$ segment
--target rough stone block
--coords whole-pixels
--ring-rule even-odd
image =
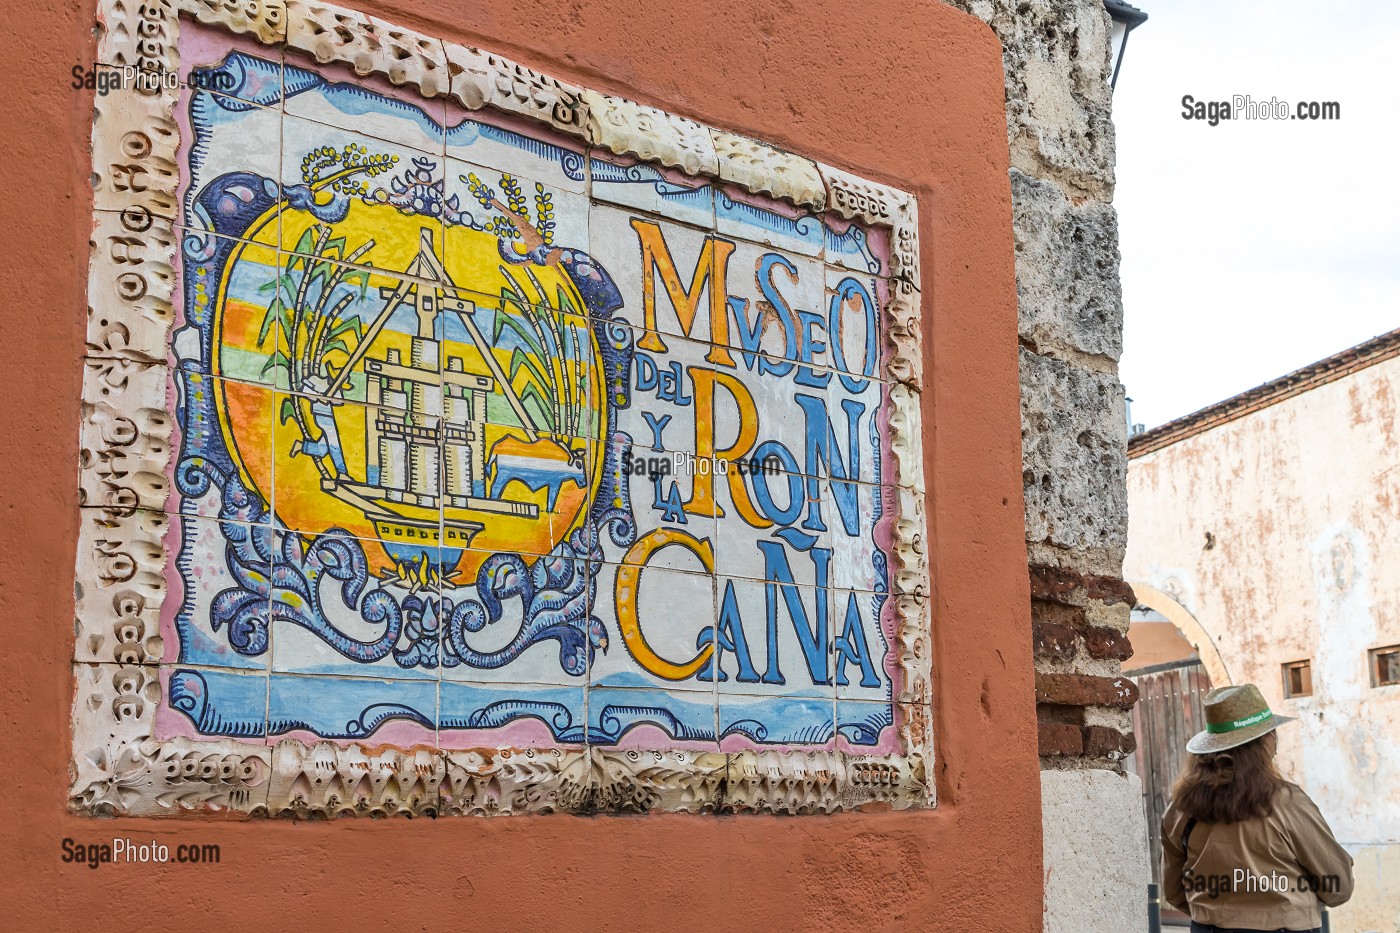
[[[1044,933],[1114,933],[1147,929],[1145,888],[1149,880],[1141,783],[1137,776],[1099,769],[1080,770],[1046,770],[1041,774],[1045,888]]]
[[[1122,570],[1122,553],[1118,550],[1100,547],[1077,549],[1072,551],[1057,547],[1045,541],[1027,541],[1028,563],[1032,566],[1064,567],[1083,573],[1090,573],[1120,578]],[[1121,608],[1126,613],[1130,607],[1125,605]]]
[[[1117,361],[1122,351],[1122,304],[1116,212],[1111,205],[1094,199],[1074,205],[1058,185],[1031,177],[1013,168],[1011,172],[1020,336],[1042,353],[1064,348]]]
[[[1090,371],[1022,349],[1020,358],[1024,485],[1027,541],[1044,541],[1063,549],[1102,548],[1112,551],[1120,563],[1126,543],[1126,418],[1123,389],[1115,376]]]
[[[1075,628],[1062,622],[1033,621],[1033,640],[1034,652],[1037,659],[1045,658],[1059,660],[1070,660],[1076,652],[1077,634]]]
[[[1064,568],[1039,565],[1031,565],[1030,572],[1031,600],[1070,606],[1083,607],[1093,600],[1112,605],[1121,603],[1131,607],[1136,598],[1130,585],[1118,578],[1105,575],[1085,574]]]
[[[1113,708],[1101,707],[1095,707],[1083,708],[1081,725],[1090,726],[1098,726],[1115,730],[1124,734],[1129,734],[1133,731],[1132,712],[1131,708]]]
[[[1008,135],[1012,165],[1039,177],[1054,177],[1073,192],[1097,194],[1108,199],[1114,182],[1115,134],[1111,116],[1109,18],[1101,3],[1066,3],[1053,0],[947,0],[952,5],[986,21],[1002,42],[1006,82]]]

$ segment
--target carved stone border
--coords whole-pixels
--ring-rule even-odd
[[[90,242],[89,303],[80,442],[81,523],[77,558],[71,808],[94,815],[169,815],[226,810],[256,816],[499,814],[554,811],[829,812],[879,802],[899,808],[934,804],[930,671],[930,587],[924,512],[917,203],[912,195],[688,119],[551,78],[493,53],[443,42],[356,12],[309,0],[97,0],[100,64],[177,74],[176,40],[181,15],[270,46],[284,46],[413,88],[427,97],[449,95],[471,110],[488,107],[541,122],[596,147],[739,185],[811,209],[890,228],[893,280],[886,328],[892,345],[889,426],[899,490],[891,584],[898,619],[896,722],[904,754],[885,756],[824,752],[697,753],[682,751],[452,749],[382,747],[153,738],[154,718],[162,698],[160,612],[165,590],[169,442],[174,418],[166,401],[168,339],[171,325],[178,140],[176,90],[122,91],[96,97],[93,139],[94,229]]]

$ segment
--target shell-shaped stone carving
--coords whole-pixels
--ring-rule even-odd
[[[169,488],[165,470],[169,460],[169,442],[173,425],[166,404],[167,369],[160,365],[121,360],[115,368],[100,359],[85,362],[80,443],[79,505],[119,510],[150,509],[158,512],[164,508]],[[113,372],[121,372],[120,380],[112,379]]]
[[[129,359],[152,363],[165,363],[169,333],[173,317],[172,299],[175,238],[169,220],[151,214],[138,204],[116,212],[98,212],[90,243],[88,306],[87,355],[108,359]]]
[[[95,99],[93,158],[94,207],[99,211],[134,211],[141,220],[157,217],[169,219],[175,218],[178,175],[175,160],[179,142],[177,126],[172,116],[176,95],[174,91],[164,90],[150,94],[133,86],[115,88]],[[136,233],[145,232],[137,218],[127,225]]]
[[[859,177],[838,168],[819,163],[818,168],[827,190],[827,203],[830,209],[848,219],[889,226],[891,230],[891,274],[899,291],[919,290],[920,286],[918,254],[919,240],[917,202],[911,195],[888,186]]]
[[[288,0],[287,46],[309,54],[322,63],[337,61],[347,63],[359,76],[380,75],[396,85],[409,85],[428,98],[445,95],[449,88],[447,60],[441,41],[360,13],[324,3]]]
[[[169,526],[166,514],[156,511],[123,509],[87,508],[81,510],[75,613],[76,640],[75,657],[80,661],[155,665],[161,658],[160,611],[166,593],[164,540]]]
[[[451,76],[451,95],[468,109],[475,110],[488,106],[543,122],[559,130],[582,138],[587,135],[588,107],[581,97],[580,88],[539,73],[501,56],[447,42],[445,52]]]
[[[695,175],[704,174],[714,176],[719,175],[719,161],[710,132],[699,123],[646,105],[585,90],[582,95],[589,109],[589,134],[591,142],[619,155],[630,155]]]
[[[815,162],[746,137],[721,131],[712,131],[712,137],[718,160],[719,177],[723,180],[739,184],[750,191],[765,193],[817,211],[825,209],[826,191]]]
[[[280,43],[285,38],[287,18],[287,0],[178,0],[179,11],[207,25],[218,26],[238,34],[248,34],[265,44]]]
[[[131,66],[148,71],[173,72],[179,67],[174,45],[178,29],[176,8],[172,0],[100,0],[97,11],[98,29],[98,61],[106,65]]]

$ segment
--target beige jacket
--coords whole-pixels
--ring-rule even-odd
[[[1349,899],[1353,889],[1352,858],[1336,841],[1313,801],[1298,786],[1288,783],[1275,799],[1272,815],[1232,824],[1195,824],[1183,851],[1183,835],[1189,820],[1172,806],[1167,809],[1162,823],[1163,873],[1163,900],[1200,922],[1227,928],[1262,930],[1310,930],[1321,926],[1320,903],[1336,907]]]

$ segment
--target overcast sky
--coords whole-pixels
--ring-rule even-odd
[[[1400,2],[1328,0],[1134,0],[1151,18],[1131,35],[1114,102],[1125,331],[1121,376],[1132,403],[1132,420],[1152,428],[1400,326]],[[1207,102],[1245,93],[1257,100],[1339,101],[1342,119],[1335,122],[1221,122],[1218,126],[1183,119],[1181,99],[1186,93]]]

